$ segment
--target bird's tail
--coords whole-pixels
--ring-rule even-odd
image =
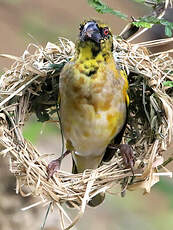
[[[103,192],[102,192],[98,194],[91,199],[88,203],[89,206],[94,207],[98,206],[99,205],[103,202],[105,197],[105,193]],[[73,174],[77,174],[78,173],[76,165],[73,159],[73,163],[72,172]]]

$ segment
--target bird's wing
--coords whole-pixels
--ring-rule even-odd
[[[126,119],[124,124],[122,128],[118,134],[113,138],[111,143],[117,145],[119,145],[121,143],[123,135],[125,131],[127,123],[128,115],[128,107],[126,102]],[[108,145],[107,148],[106,148],[104,156],[102,160],[103,161],[107,162],[110,161],[115,154],[115,149],[111,148]]]
[[[129,97],[127,93],[127,91],[125,96],[126,108],[126,118],[123,126],[119,133],[113,138],[111,143],[117,145],[119,145],[121,143],[123,135],[125,131],[127,123],[129,110]],[[104,156],[102,160],[103,161],[107,162],[110,161],[115,154],[115,149],[113,149],[108,146],[105,151],[105,152]],[[120,73],[127,82],[127,77],[125,72],[122,70],[121,69]]]

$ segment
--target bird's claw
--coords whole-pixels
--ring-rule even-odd
[[[132,148],[127,144],[120,144],[120,146],[119,146],[121,154],[123,158],[124,162],[126,166],[126,167],[130,167],[133,175],[134,175],[134,167],[133,169],[135,162],[135,160]]]
[[[60,169],[61,163],[61,162],[63,159],[63,158],[67,156],[70,152],[68,149],[67,151],[62,154],[58,159],[51,161],[48,165],[47,170],[48,178],[47,176],[48,181],[52,176],[53,178],[53,174]]]
[[[62,160],[61,157],[57,159],[52,161],[48,164],[47,170],[48,176],[48,180],[52,177],[55,172],[60,169],[61,161]]]

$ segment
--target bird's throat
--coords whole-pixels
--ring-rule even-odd
[[[86,43],[82,43],[79,47],[78,52],[78,58],[83,60],[87,60],[94,59],[98,56],[101,51],[101,48],[99,44],[96,45],[95,43],[91,42],[84,42]]]
[[[98,70],[101,65],[106,63],[107,62],[107,58],[110,57],[111,53],[106,51],[103,49],[102,49],[100,45],[97,45],[92,42],[86,42],[81,45],[79,45],[76,62],[79,64],[79,68],[80,72],[85,74],[86,76],[91,77],[95,74],[96,74]]]

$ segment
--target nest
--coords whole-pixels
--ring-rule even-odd
[[[173,175],[164,167],[168,161],[163,154],[167,149],[171,141],[173,125],[173,88],[170,82],[173,81],[173,59],[169,54],[172,50],[161,53],[151,54],[146,47],[163,44],[172,39],[167,39],[137,44],[131,44],[126,41],[114,38],[114,57],[118,68],[122,68],[127,71],[130,85],[129,89],[130,103],[128,123],[123,140],[124,143],[128,143],[132,146],[135,156],[134,176],[132,181],[132,173],[130,168],[125,168],[122,157],[117,153],[111,161],[104,164],[95,170],[87,170],[82,174],[74,174],[60,170],[49,180],[47,180],[47,167],[48,163],[46,159],[47,155],[39,152],[36,149],[28,140],[25,140],[22,134],[22,128],[32,113],[35,113],[39,121],[44,122],[54,120],[58,117],[57,113],[59,109],[58,100],[58,85],[60,72],[66,62],[67,62],[73,57],[75,48],[73,42],[60,37],[57,44],[48,43],[45,48],[32,44],[28,46],[22,57],[16,57],[9,55],[0,55],[2,56],[13,59],[14,63],[11,68],[0,77],[0,150],[1,154],[10,156],[10,170],[15,175],[17,180],[16,187],[16,192],[24,196],[32,195],[40,197],[40,201],[32,206],[40,204],[53,204],[59,208],[61,219],[62,228],[64,229],[64,216],[71,222],[66,229],[71,228],[79,219],[84,212],[87,202],[98,193],[103,192],[111,192],[114,187],[116,192],[124,194],[125,189],[134,190],[142,187],[147,194],[153,185],[158,182],[160,175]],[[67,202],[79,211],[72,222],[62,205]]]

